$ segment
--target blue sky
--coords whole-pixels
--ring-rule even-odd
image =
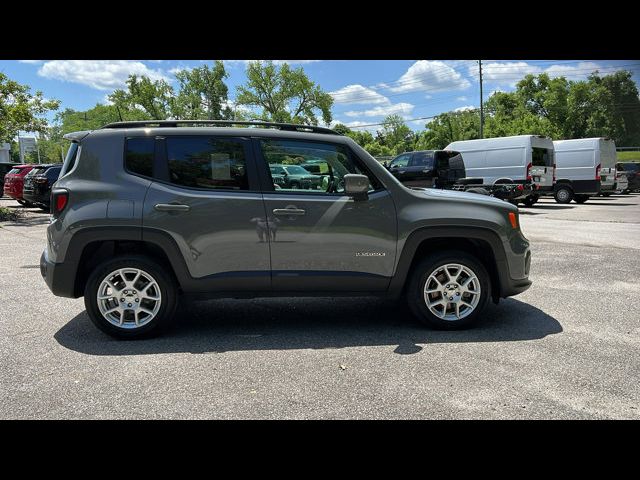
[[[422,129],[428,120],[422,118],[457,109],[477,108],[479,104],[478,66],[476,60],[373,60],[333,61],[287,60],[294,67],[302,66],[310,78],[334,96],[334,122],[341,122],[353,127],[375,131],[386,115],[396,113],[404,117],[411,128]],[[163,78],[174,83],[176,69],[192,68],[213,61],[207,60],[118,61],[114,60],[51,60],[4,61],[0,63],[0,70],[12,79],[31,86],[33,91],[41,90],[45,97],[62,100],[62,107],[84,110],[106,101],[106,96],[122,86],[130,73],[143,74],[155,79]],[[525,74],[547,72],[553,76],[563,75],[572,80],[582,80],[597,68],[603,75],[623,68],[633,71],[636,84],[640,84],[640,61],[636,60],[483,60],[484,92],[485,99],[495,90],[510,91]],[[224,60],[230,76],[227,80],[231,101],[235,98],[236,87],[245,81],[246,60]]]

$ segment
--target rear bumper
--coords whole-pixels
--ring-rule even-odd
[[[76,262],[55,263],[48,260],[46,248],[41,255],[40,260],[40,272],[47,285],[53,294],[57,296],[72,298],[76,298],[80,295],[75,294],[74,290],[77,267]]]

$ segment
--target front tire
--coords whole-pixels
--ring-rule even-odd
[[[539,197],[536,195],[532,195],[525,197],[522,201],[525,207],[531,207],[538,201]]]
[[[156,263],[147,257],[136,255],[127,255],[105,261],[93,270],[85,286],[84,297],[87,312],[94,325],[107,334],[119,339],[133,339],[153,337],[167,329],[173,319],[177,302],[177,288],[172,278]]]
[[[587,195],[581,195],[579,194],[574,196],[574,201],[579,204],[584,204],[590,197]]]
[[[563,185],[555,189],[554,196],[556,202],[562,204],[566,204],[570,203],[574,196],[573,191],[570,187]]]
[[[406,294],[408,305],[416,317],[423,323],[437,329],[451,330],[468,328],[477,324],[491,294],[490,278],[484,266],[474,257],[462,251],[446,251],[425,258],[414,268]]]

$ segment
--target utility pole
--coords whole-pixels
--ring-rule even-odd
[[[479,67],[479,71],[480,93],[480,137],[482,140],[483,136],[483,125],[484,121],[483,108],[483,92],[482,69],[482,61],[478,59]]]

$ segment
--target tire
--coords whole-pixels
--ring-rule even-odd
[[[522,203],[527,207],[531,207],[538,201],[539,197],[540,196],[534,195],[529,195],[522,200]]]
[[[427,325],[436,329],[453,330],[468,328],[477,324],[481,318],[481,314],[491,296],[491,285],[490,278],[485,268],[475,257],[462,251],[451,250],[435,254],[426,258],[418,263],[413,270],[406,293],[406,299],[409,307],[418,320]],[[445,265],[455,265],[464,267],[464,273],[457,273],[463,275],[461,283],[468,279],[468,273],[473,274],[476,279],[471,282],[475,290],[480,293],[476,296],[462,291],[462,295],[455,295],[461,292],[460,285],[443,276]],[[457,302],[449,302],[445,305],[440,304],[433,307],[438,314],[433,313],[426,302],[425,295],[429,295],[429,299],[437,300],[443,298],[443,291],[451,292],[452,298],[466,299],[473,308],[467,312],[469,308]],[[439,291],[427,294],[424,290],[428,283]],[[456,303],[464,310],[457,310],[463,318],[455,319],[456,311],[454,307]],[[455,267],[451,266],[447,276],[455,274]],[[439,287],[431,275],[435,275],[441,283]],[[449,289],[445,287],[454,285],[458,286]]]
[[[607,197],[611,196],[613,192],[606,192],[601,194],[603,195],[601,196]]]
[[[16,200],[20,205],[25,206],[26,206],[26,204],[27,202],[23,200]]]
[[[590,197],[587,195],[581,195],[579,194],[574,196],[574,201],[579,204],[584,204]]]
[[[489,191],[484,188],[477,187],[466,190],[466,192],[471,193],[473,193],[485,195],[490,195]]]
[[[573,191],[570,187],[563,185],[555,189],[554,196],[556,202],[562,204],[566,204],[570,203],[574,196]]]
[[[154,261],[144,256],[138,255],[126,255],[105,261],[96,267],[89,277],[84,290],[84,299],[87,312],[91,320],[97,328],[111,336],[120,339],[131,339],[148,338],[159,334],[166,330],[173,319],[177,303],[177,288],[172,278]],[[126,301],[116,303],[134,307],[122,313],[116,311],[110,315],[111,321],[101,313],[101,309],[116,308],[115,297],[108,300],[99,301],[97,297],[103,283],[109,277],[120,293],[127,290],[128,294],[118,293]],[[126,269],[134,269],[142,272],[140,278],[133,287],[129,286],[120,287],[122,276],[117,271],[122,269],[128,282],[134,281],[135,272],[127,272]],[[152,283],[149,290],[144,289],[144,280],[154,280],[157,288]],[[119,326],[114,323],[124,314],[123,326]],[[143,297],[145,290],[151,298],[160,296],[158,300],[151,300]],[[152,318],[143,310],[137,311],[137,308],[145,306],[147,311],[153,314]],[[136,327],[133,316],[137,316],[141,325]],[[111,295],[105,290],[105,297]],[[156,307],[156,301],[160,304]]]

